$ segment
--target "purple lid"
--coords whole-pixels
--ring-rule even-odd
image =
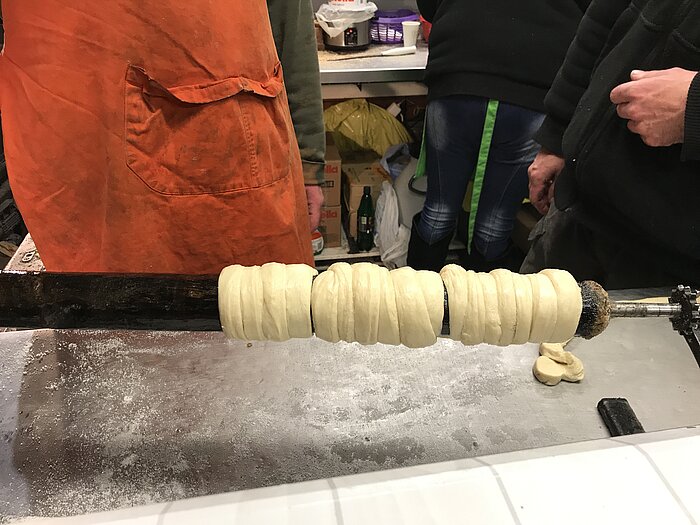
[[[381,23],[398,23],[406,21],[415,21],[419,20],[419,15],[416,13],[408,9],[399,9],[401,10],[387,11],[378,10],[375,14],[375,20]]]

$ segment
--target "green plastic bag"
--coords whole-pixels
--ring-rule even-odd
[[[361,151],[373,151],[378,157],[382,157],[391,146],[412,142],[411,138],[405,127],[387,111],[362,99],[351,99],[332,106],[324,112],[325,127],[327,132],[333,132],[334,141],[342,157],[352,156],[353,153]]]

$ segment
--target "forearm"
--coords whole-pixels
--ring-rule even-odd
[[[267,0],[276,47],[284,70],[285,84],[293,123],[304,167],[305,182],[309,184],[318,184],[323,182],[323,169],[325,154],[325,134],[319,68],[315,34],[313,26],[313,14],[310,0]]]

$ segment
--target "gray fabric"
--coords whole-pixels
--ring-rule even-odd
[[[325,160],[325,129],[323,119],[323,110],[316,40],[313,22],[313,14],[310,0],[267,0],[271,23],[277,50],[282,64],[291,114],[304,166],[305,182],[315,184],[323,182],[323,168]]]
[[[547,216],[540,220],[530,234],[531,248],[521,268],[521,273],[535,273],[545,268],[559,268],[568,270],[578,281],[593,280],[610,290],[664,286],[673,286],[679,284],[698,284],[682,282],[682,278],[668,273],[664,268],[652,265],[643,250],[636,250],[594,233],[574,219],[574,211],[560,211],[553,204]]]

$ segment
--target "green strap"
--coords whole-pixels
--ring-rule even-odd
[[[424,119],[424,126],[423,130],[421,147],[418,161],[415,174],[413,175],[413,179],[416,180],[422,178],[426,173],[427,158],[426,147],[426,127],[427,119]]]
[[[490,100],[488,104],[486,113],[477,163],[474,176],[473,187],[471,198],[469,216],[469,223],[467,239],[467,247],[468,253],[471,253],[471,242],[473,238],[479,202],[492,141],[499,101],[495,100]],[[468,201],[468,197],[465,197],[465,201],[463,207],[467,210]]]

